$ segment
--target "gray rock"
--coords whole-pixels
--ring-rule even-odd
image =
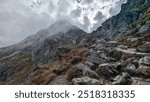
[[[138,47],[137,49],[139,52],[148,53],[150,52],[150,42],[147,42],[143,45]]]
[[[150,24],[150,20],[148,21],[146,21],[146,25]]]
[[[128,46],[122,45],[118,45],[117,48],[126,49],[128,48]]]
[[[137,68],[134,64],[130,63],[125,69],[125,71],[129,73],[130,75],[134,75],[135,77],[136,73],[136,70]]]
[[[91,78],[98,78],[99,77],[97,73],[96,72],[89,69],[85,69],[84,71],[83,69],[83,76],[89,76]]]
[[[82,78],[76,78],[72,79],[72,84],[75,85],[84,85],[86,83],[84,83]]]
[[[103,47],[104,47],[104,45],[100,43],[98,44],[97,44],[95,48],[99,50],[100,49]]]
[[[116,76],[113,80],[115,81],[111,84],[116,85],[131,85],[132,84],[132,80],[130,75],[127,73],[122,73],[122,75],[120,75]]]
[[[83,45],[87,44],[87,39],[85,38],[80,41],[79,45]]]
[[[89,77],[83,76],[85,77],[77,78],[72,79],[72,83],[75,85],[100,85],[101,83],[99,80],[95,79],[93,79]]]
[[[105,44],[106,42],[106,40],[102,39],[99,40],[99,39],[95,42],[101,44]]]
[[[131,48],[127,50],[135,52],[138,51],[134,48]]]
[[[141,34],[150,33],[150,27],[146,26],[144,26],[140,28],[138,34]]]
[[[81,63],[77,63],[79,64],[74,65],[74,68],[77,70],[82,71],[80,70],[91,69],[89,67]]]
[[[92,70],[96,69],[97,66],[93,63],[91,62],[85,61],[84,64],[86,65]]]
[[[139,65],[141,65],[141,64],[150,66],[150,58],[146,56],[145,57],[140,59],[139,61]]]
[[[136,70],[136,66],[135,65],[130,63],[127,67],[128,70],[135,71]]]
[[[106,46],[109,47],[117,47],[119,45],[118,42],[114,41],[110,41],[106,43]]]
[[[77,64],[73,67],[77,70],[77,71],[82,73],[83,76],[88,76],[92,78],[98,78],[98,77],[97,73],[93,71],[87,66],[81,63]]]
[[[136,72],[137,72],[138,75],[146,78],[150,78],[150,66],[142,65],[140,65]]]
[[[95,72],[100,76],[98,77],[102,77],[107,79],[110,79],[111,77],[112,76],[117,73],[117,70],[114,68],[113,67],[111,64],[107,63],[99,65],[98,70],[97,68]]]
[[[92,56],[88,56],[87,59],[87,61],[97,64],[99,64],[103,63],[103,60],[98,57]]]
[[[9,72],[8,71],[6,68],[0,68],[0,81],[5,81],[7,78]]]

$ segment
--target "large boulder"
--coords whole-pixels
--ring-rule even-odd
[[[72,84],[75,85],[100,85],[101,83],[99,80],[95,79],[85,76],[84,77],[78,78],[76,78],[72,79]]]

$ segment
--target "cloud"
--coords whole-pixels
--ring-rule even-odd
[[[83,0],[82,4],[89,4],[93,3],[93,0]]]
[[[116,14],[120,11],[122,3],[123,3],[127,0],[0,0],[0,47],[13,44],[18,42],[22,40],[26,37],[32,34],[35,34],[38,30],[46,28],[56,21],[65,18],[71,22],[71,23],[88,32],[92,32],[92,30],[97,28],[99,26],[107,19],[112,16]]]
[[[105,17],[102,12],[98,11],[100,12],[97,12],[96,16],[94,18],[95,21],[103,20]]]
[[[50,22],[49,20],[49,16],[45,13],[41,14],[40,15],[31,11],[30,8],[25,7],[22,1],[20,0],[5,0],[0,3],[0,36],[1,38],[0,47],[8,45],[17,43],[17,42],[22,40],[26,37],[37,32],[39,29],[43,29],[49,26]]]
[[[83,11],[79,8],[76,9],[72,11],[71,11],[70,15],[73,17],[80,17],[82,12]]]
[[[89,18],[86,16],[84,16],[84,21],[83,19],[84,27],[84,28],[88,28],[89,30],[88,26],[89,27],[91,23],[90,22]]]

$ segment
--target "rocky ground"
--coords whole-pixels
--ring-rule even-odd
[[[64,84],[83,85],[149,85],[150,83],[150,44],[149,39],[143,39],[148,37],[149,35],[148,33],[147,36],[141,38],[141,37],[136,37],[132,38],[128,37],[128,43],[120,41],[107,39],[108,40],[102,39],[95,42],[97,43],[91,44],[84,44],[84,43],[72,48],[69,52],[64,54],[60,59],[51,65],[48,65],[44,67],[37,67],[34,69],[29,83],[32,84],[41,84],[60,85]],[[138,43],[140,38],[142,41],[140,45],[139,43],[138,46],[133,46],[132,44]],[[112,39],[116,39],[118,38],[114,38]],[[130,46],[128,45],[130,42]]]
[[[57,70],[54,70],[53,74],[58,74],[54,77],[50,83],[51,84],[71,84],[78,85],[76,84],[85,85],[104,85],[108,84],[115,85],[145,85],[150,84],[150,46],[149,48],[150,43],[146,41],[142,41],[142,46],[135,47],[131,47],[126,45],[121,44],[120,42],[114,41],[106,41],[103,39],[97,43],[94,44],[89,46],[85,45],[78,49],[79,50],[81,50],[81,52],[76,52],[72,54],[68,53],[65,56],[65,65],[60,66]],[[131,43],[133,39],[140,39],[138,38],[131,38]],[[82,54],[85,56],[80,56],[78,55]],[[72,59],[68,58],[68,56],[73,58]],[[66,63],[68,66],[68,68],[66,68]],[[86,46],[85,48],[84,50],[84,46]]]

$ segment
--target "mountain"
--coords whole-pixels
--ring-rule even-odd
[[[28,37],[19,43],[8,47],[1,48],[0,51],[0,77],[1,75],[0,81],[5,81],[14,76],[14,74],[19,73],[21,73],[24,69],[26,74],[30,72],[27,71],[31,71],[33,65],[37,64],[39,65],[55,61],[57,58],[57,54],[59,54],[59,49],[63,48],[64,46],[64,53],[69,50],[65,49],[65,45],[66,47],[69,45],[75,45],[76,43],[76,39],[77,39],[84,34],[85,34],[85,32],[77,27],[69,23],[68,21],[64,20],[60,20],[51,25],[49,28],[41,30],[35,34]]]
[[[56,22],[52,25],[46,29],[41,30],[35,34],[28,37],[20,43],[7,47],[0,49],[0,84],[32,84],[36,85],[40,84],[45,85],[49,84],[50,85],[68,84],[79,85],[119,85],[150,85],[150,4],[149,0],[128,0],[127,4],[123,4],[121,10],[119,14],[107,20],[95,31],[90,34],[85,33],[84,31],[75,26],[71,24],[66,20],[61,20]]]
[[[150,19],[149,10],[150,4],[149,0],[128,0],[128,2],[127,3],[122,5],[121,10],[121,11],[118,15],[114,16],[111,18],[110,18],[103,23],[101,27],[100,27],[95,31],[92,33],[97,34],[104,34],[109,36],[110,34],[111,36],[114,35],[125,34],[128,30],[132,30],[136,26],[137,29],[141,28],[144,23]]]

